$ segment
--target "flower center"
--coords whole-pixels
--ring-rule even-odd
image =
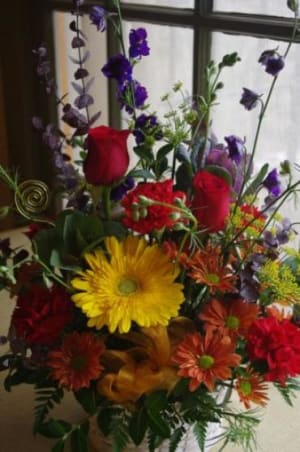
[[[202,355],[199,359],[199,361],[198,361],[201,368],[206,369],[208,369],[212,367],[215,361],[213,357],[209,355]]]
[[[240,324],[240,320],[236,317],[234,316],[230,316],[230,315],[226,318],[225,325],[230,329],[236,329],[238,328]]]
[[[218,275],[211,273],[209,274],[207,274],[206,278],[208,282],[212,283],[213,284],[218,284],[220,281],[220,279]]]
[[[78,371],[83,370],[86,366],[87,360],[85,356],[79,355],[77,356],[72,357],[70,365],[73,370]]]
[[[121,295],[128,295],[137,291],[138,285],[136,281],[132,279],[128,278],[124,278],[122,279],[121,279],[118,285],[118,289]]]
[[[247,396],[251,395],[252,391],[252,386],[250,382],[248,381],[244,381],[242,382],[241,382],[240,386],[242,393],[246,396]]]

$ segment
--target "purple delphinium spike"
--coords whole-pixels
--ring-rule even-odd
[[[262,183],[262,184],[269,192],[274,197],[276,197],[280,195],[281,191],[281,182],[280,182],[278,174],[277,169],[273,169],[273,170],[269,172],[269,173]]]
[[[100,6],[93,6],[91,9],[89,17],[91,21],[91,25],[92,24],[96,26],[98,31],[102,32],[106,30],[107,24],[107,13],[105,9]]]
[[[128,60],[125,56],[121,54],[116,55],[111,57],[108,61],[102,68],[102,72],[107,78],[116,79],[120,86],[126,81],[131,81],[132,77],[132,66]]]
[[[240,104],[241,104],[249,111],[253,109],[257,106],[260,95],[259,95],[255,92],[249,89],[245,88],[243,88],[243,92],[240,100]]]
[[[238,164],[241,161],[244,149],[244,141],[240,138],[234,135],[231,135],[224,138],[228,146],[229,157]]]
[[[135,58],[149,55],[150,51],[150,49],[148,46],[147,37],[147,33],[145,29],[143,28],[139,28],[137,29],[133,29],[130,31],[129,38],[130,45],[129,50],[129,55],[131,58]]]

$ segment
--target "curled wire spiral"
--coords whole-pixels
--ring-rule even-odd
[[[44,182],[37,180],[27,180],[18,185],[17,189],[15,192],[15,204],[18,211],[21,215],[30,220],[41,221],[46,221],[48,220],[38,219],[39,215],[46,211],[48,207],[49,203],[49,190],[47,186]]]

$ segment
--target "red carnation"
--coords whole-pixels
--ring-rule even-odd
[[[294,377],[300,374],[300,329],[288,320],[279,321],[274,317],[267,317],[255,321],[252,325],[247,336],[248,342],[247,348],[251,361],[263,361],[268,366],[268,370],[264,377],[266,381],[278,381],[283,385],[288,377]]]
[[[129,156],[127,146],[127,139],[130,132],[129,130],[124,130],[120,131],[106,126],[100,126],[95,128],[89,129],[87,140],[87,144],[88,152],[83,167],[84,172],[87,182],[94,185],[110,185],[124,176],[127,170],[129,163]]]
[[[177,220],[170,218],[170,214],[175,211],[175,208],[158,205],[151,205],[147,207],[146,217],[139,216],[137,219],[133,217],[133,211],[132,207],[133,203],[139,203],[139,196],[143,196],[149,199],[173,205],[175,198],[185,199],[185,194],[180,191],[173,191],[173,184],[172,180],[167,180],[163,182],[141,183],[132,191],[125,196],[122,201],[122,205],[125,209],[125,215],[123,222],[126,226],[137,232],[145,234],[154,230],[158,230],[165,227],[170,228],[175,224]]]
[[[207,229],[210,232],[216,232],[224,229],[225,225],[225,221],[229,214],[230,202],[230,186],[226,183],[224,179],[207,171],[201,170],[196,173],[193,180],[194,194],[192,205],[193,212],[199,223],[199,227]]]
[[[22,292],[18,297],[15,309],[12,318],[12,325],[15,329],[18,337],[23,339],[29,345],[35,344],[48,345],[53,344],[59,337],[64,327],[72,320],[73,314],[72,315],[73,304],[70,299],[70,297],[63,288],[54,286],[50,289],[34,285],[29,290]]]

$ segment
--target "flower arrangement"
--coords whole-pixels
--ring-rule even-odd
[[[123,34],[119,0],[112,0],[112,11],[97,6],[91,7],[90,22],[104,33],[109,20],[120,41],[121,53],[109,59],[102,69],[103,76],[115,80],[118,100],[128,119],[127,130],[117,130],[103,125],[94,126],[100,114],[90,117],[88,107],[94,102],[90,90],[92,80],[84,66],[87,55],[81,55],[87,41],[80,29],[81,0],[73,0],[72,47],[79,50],[74,86],[78,95],[73,106],[57,95],[45,45],[36,48],[37,72],[49,95],[54,95],[62,112],[62,120],[73,129],[70,137],[49,123],[46,127],[40,117],[33,118],[33,124],[52,151],[58,179],[51,195],[42,181],[19,181],[17,175],[1,167],[0,177],[14,192],[16,210],[31,223],[26,233],[32,245],[31,252],[12,248],[8,238],[0,242],[0,289],[7,289],[16,301],[7,338],[1,340],[11,348],[0,359],[1,370],[6,371],[5,389],[24,383],[32,384],[36,392],[34,432],[57,439],[53,452],[62,451],[69,438],[73,452],[88,450],[89,419],[96,417],[99,430],[111,439],[113,451],[123,451],[130,442],[139,445],[146,439],[149,451],[154,451],[167,439],[170,451],[175,451],[188,428],[192,427],[200,449],[204,452],[206,435],[211,423],[224,423],[220,441],[240,443],[245,450],[252,450],[255,440],[253,429],[260,420],[254,405],[265,406],[268,400],[268,381],[275,385],[288,403],[292,403],[293,391],[300,388],[296,378],[300,373],[300,330],[299,326],[300,280],[300,253],[286,244],[295,236],[294,225],[280,214],[281,205],[299,190],[300,180],[293,181],[290,162],[284,160],[279,171],[266,164],[254,173],[253,166],[257,142],[249,152],[244,141],[233,135],[225,136],[225,144],[216,142],[211,133],[210,113],[222,84],[219,80],[223,70],[239,62],[237,53],[225,55],[220,63],[211,62],[206,69],[207,96],[186,97],[179,82],[172,89],[184,96],[181,104],[161,119],[146,105],[147,91],[134,77],[134,68],[150,52],[146,29],[140,28],[130,30],[128,46]],[[295,15],[294,33],[284,55],[277,49],[264,51],[258,60],[270,76],[271,84],[266,98],[244,87],[240,103],[249,111],[260,107],[257,130],[257,138],[273,90],[297,30],[297,1],[288,0],[288,5]],[[86,412],[86,419],[76,426],[51,416],[51,408],[62,401],[65,391],[71,391]],[[216,395],[223,387],[236,392],[242,405],[239,411],[219,401]],[[60,212],[52,210],[57,192],[65,198]],[[72,145],[79,159],[72,162],[65,152],[65,145]],[[128,137],[136,140],[129,155]]]

